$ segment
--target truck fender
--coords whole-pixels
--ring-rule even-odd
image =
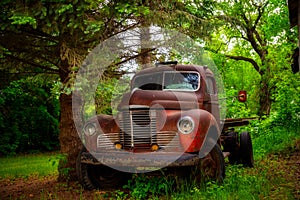
[[[193,109],[193,110],[186,111],[181,114],[181,117],[189,116],[190,117],[194,120],[195,124],[195,129],[192,133],[188,134],[180,134],[180,138],[182,145],[185,150],[185,152],[206,152],[202,155],[206,155],[216,144],[219,138],[220,134],[220,133],[217,122],[212,114],[204,110],[197,109]]]

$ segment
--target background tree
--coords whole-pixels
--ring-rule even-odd
[[[258,105],[257,112],[260,116],[264,114],[269,114],[272,102],[272,94],[275,90],[276,86],[272,80],[276,78],[275,74],[282,70],[289,70],[289,59],[292,54],[292,50],[296,43],[295,31],[291,30],[289,26],[287,5],[285,0],[264,0],[260,1],[250,0],[234,0],[230,1],[223,1],[219,2],[214,18],[216,23],[221,24],[213,35],[212,43],[208,44],[210,51],[221,54],[227,58],[235,60],[250,63],[257,73],[252,75],[260,77],[259,81],[258,96]]]

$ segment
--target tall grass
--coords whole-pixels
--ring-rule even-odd
[[[300,124],[295,124],[288,126],[280,126],[275,124],[271,121],[265,120],[267,121],[253,121],[251,126],[247,127],[247,130],[251,133],[253,144],[254,158],[257,160],[263,159],[266,156],[270,154],[278,154],[288,152],[292,152],[295,147],[295,141],[300,139]]]
[[[292,183],[290,183],[286,180],[286,176],[283,176],[282,171],[277,168],[279,164],[277,161],[275,162],[268,160],[268,167],[262,162],[257,164],[255,168],[250,169],[239,166],[228,166],[226,170],[227,177],[225,178],[223,183],[221,184],[210,182],[207,183],[201,187],[195,185],[191,185],[189,190],[182,190],[173,194],[171,199],[182,200],[191,199],[195,199],[202,200],[200,199],[222,200],[241,199],[245,200],[262,199],[293,199],[293,190]]]

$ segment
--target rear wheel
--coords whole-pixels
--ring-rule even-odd
[[[239,133],[231,131],[227,136],[229,138],[225,141],[224,150],[225,151],[229,151],[230,153],[230,155],[228,157],[229,163],[232,164],[237,164],[239,161],[239,149],[238,138],[238,134]]]
[[[254,165],[253,153],[252,142],[250,135],[248,132],[242,132],[240,135],[240,153],[239,151],[240,157],[240,162],[245,166],[249,167],[253,167]]]
[[[97,165],[88,164],[84,163],[81,162],[81,157],[82,153],[86,150],[82,150],[78,156],[76,166],[76,170],[79,181],[85,189],[89,189],[90,190],[100,188],[115,188],[122,185],[123,184],[128,180],[129,176],[129,174],[122,172],[116,170],[104,165],[99,166]]]
[[[214,146],[214,147],[207,156],[206,156],[202,159],[201,160],[199,166],[197,166],[195,170],[196,174],[196,180],[197,182],[202,181],[206,181],[210,180],[220,182],[222,182],[225,177],[225,165],[223,153],[220,148],[218,144]]]

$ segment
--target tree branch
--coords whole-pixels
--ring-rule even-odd
[[[260,68],[256,61],[250,58],[249,58],[242,56],[226,55],[227,54],[223,55],[231,59],[241,61],[245,61],[251,63],[257,72],[261,75],[263,75],[263,73]]]
[[[237,18],[231,16],[223,15],[219,15],[214,17],[212,18],[214,18],[222,20],[227,22],[233,25],[237,25],[245,29],[246,28],[245,25],[246,24],[244,24]]]
[[[136,55],[132,56],[129,57],[124,60],[117,63],[113,63],[112,65],[120,65],[129,61],[138,57],[146,54],[151,52],[155,50],[157,48],[152,48],[150,49],[149,49],[143,52]]]
[[[27,64],[31,66],[46,70],[46,71],[51,72],[58,74],[58,70],[56,69],[52,69],[52,68],[37,64],[38,63],[33,62],[28,59],[24,59],[19,57],[8,54],[4,54],[6,53],[2,54],[6,57],[10,58],[17,61]]]
[[[258,16],[255,21],[253,27],[255,30],[256,28],[256,27],[258,24],[262,16],[265,11],[265,7],[267,6],[269,2],[267,2],[262,6],[255,6],[258,7]]]

